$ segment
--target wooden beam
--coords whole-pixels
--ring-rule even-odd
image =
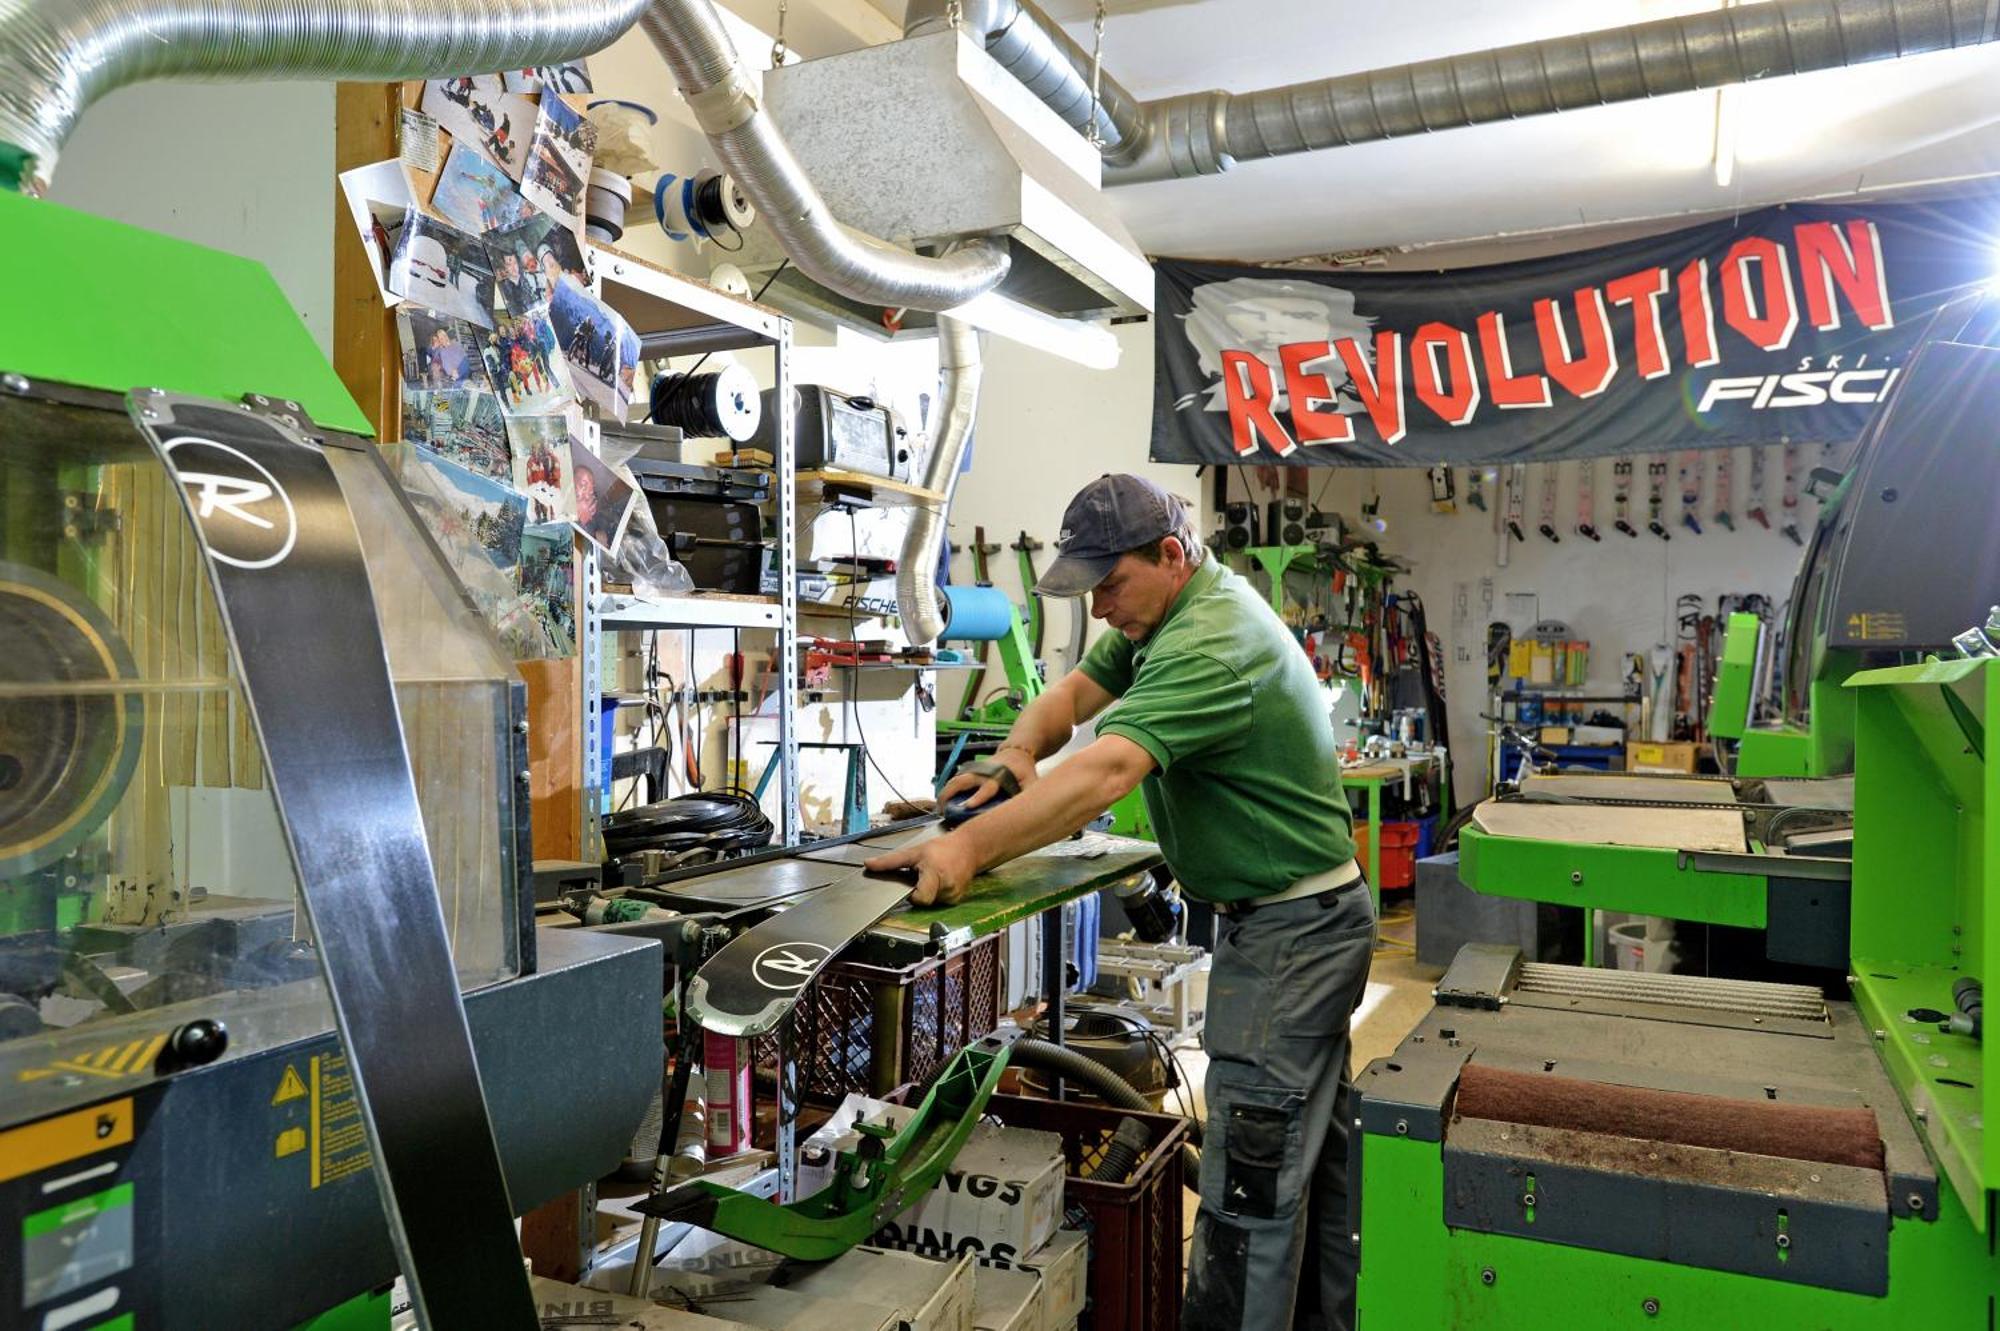
[[[367,252],[355,230],[343,196],[336,183],[332,203],[335,210],[333,362],[337,373],[382,440],[400,438],[400,357],[393,311],[385,308]],[[341,83],[336,86],[336,173],[397,157],[401,88],[397,84]]]

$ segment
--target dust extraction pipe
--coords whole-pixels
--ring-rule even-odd
[[[2000,41],[2000,7],[1989,0],[1770,0],[1628,26],[1446,57],[1243,94],[1215,90],[1138,103],[1109,77],[1101,80],[1100,136],[1104,143],[1106,186],[1218,173],[1242,162]],[[983,36],[990,53],[1079,130],[1088,123],[1089,56],[1026,0],[964,0],[962,23]],[[912,0],[910,32],[944,22],[940,0]]]
[[[904,631],[913,645],[933,642],[944,629],[948,618],[935,577],[946,534],[946,517],[973,428],[982,373],[978,332],[961,320],[941,315],[937,321],[942,382],[938,429],[922,482],[924,487],[947,496],[940,508],[915,508],[902,548],[897,571],[898,610]]]
[[[666,61],[692,111],[722,163],[769,222],[792,262],[821,285],[858,302],[886,307],[942,311],[962,305],[998,285],[1008,271],[1009,255],[1003,245],[984,240],[965,245],[940,258],[921,256],[844,226],[834,217],[760,104],[758,94],[710,0],[651,0],[641,26]]]
[[[207,80],[300,79],[401,80],[533,66],[582,57],[608,45],[637,21],[646,0],[342,0],[317,4],[288,0],[238,0],[216,5],[194,0],[0,0],[0,178],[16,174],[31,190],[46,190],[67,137],[88,106],[116,88],[152,79],[193,78]]]

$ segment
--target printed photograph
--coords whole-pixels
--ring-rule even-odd
[[[521,222],[484,238],[501,303],[510,314],[522,315],[537,306],[548,304],[559,281],[568,275],[578,286],[588,288],[589,277],[582,251],[573,232],[554,219],[532,207],[525,207]]]
[[[485,157],[461,143],[454,142],[431,199],[431,207],[465,232],[480,236],[518,223],[525,205],[515,182]]]
[[[514,638],[517,655],[540,657],[567,656],[573,652],[576,638],[574,532],[567,522],[526,527],[522,539],[519,582],[528,621]]]
[[[463,388],[490,388],[481,352],[481,331],[465,321],[408,303],[397,306],[397,326],[403,361],[403,380],[406,390],[445,390]]]
[[[511,484],[513,468],[507,424],[494,393],[474,390],[406,393],[402,410],[405,441],[426,447],[433,453],[490,479]]]
[[[633,392],[640,349],[638,337],[619,314],[572,282],[558,282],[549,307],[556,338],[573,372],[572,378],[579,395],[597,406],[601,415],[623,421]]]
[[[493,327],[494,277],[484,243],[442,220],[411,209],[393,240],[387,280],[390,290],[404,299],[487,328]]]
[[[522,196],[576,232],[583,227],[585,191],[596,143],[596,130],[581,111],[562,97],[551,93],[541,97],[540,110],[521,180]]]
[[[570,94],[593,92],[593,84],[585,61],[580,59],[560,64],[505,71],[502,77],[505,88],[512,92],[531,94],[547,90]]]
[[[572,440],[570,450],[573,471],[577,529],[607,553],[614,553],[622,538],[633,507],[638,498],[637,492],[586,447]]]
[[[360,238],[385,305],[393,307],[402,299],[388,288],[389,257],[393,251],[395,233],[401,228],[407,214],[416,207],[414,194],[400,159],[392,159],[340,173],[339,181],[354,228]]]
[[[569,376],[546,310],[538,307],[519,317],[503,313],[497,316],[495,329],[486,335],[483,350],[486,372],[508,416],[537,416],[560,412],[573,396]]]
[[[535,102],[526,96],[505,91],[500,75],[473,76],[427,82],[420,106],[459,144],[467,145],[488,158],[512,179],[520,180],[539,114]]]
[[[411,462],[401,477],[415,507],[476,599],[485,598],[488,604],[503,604],[514,592],[514,572],[520,560],[522,536],[526,523],[526,501],[508,485],[471,470],[427,448],[412,445]]]
[[[570,439],[566,417],[560,415],[539,417],[517,417],[507,421],[512,463],[512,484],[528,501],[531,523],[572,522],[576,519],[576,499],[570,459]]]

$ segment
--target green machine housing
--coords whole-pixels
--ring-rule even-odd
[[[366,436],[369,427],[275,283],[258,264],[0,190],[0,273],[11,315],[0,323],[0,1190],[0,1324],[108,1328],[384,1325],[397,1262],[360,1115],[250,700],[185,504],[127,410],[127,393],[143,384],[254,412],[275,403],[320,436],[362,543],[444,915],[510,1200],[518,1213],[615,1169],[660,1078],[662,961],[656,942],[535,930],[529,864],[522,685]],[[205,1064],[177,1057],[186,1032],[222,1028],[227,1047]],[[451,1142],[440,1142],[436,1187],[451,1186]]]
[[[2000,1094],[1977,1027],[1961,1012],[1960,993],[2000,956],[2000,766],[1986,748],[1990,718],[2000,714],[2000,659],[1942,661],[1861,672],[1849,679],[1855,737],[1850,973],[1830,996],[1817,988],[1535,964],[1509,948],[1469,945],[1437,986],[1437,1005],[1392,1057],[1375,1061],[1356,1082],[1360,1141],[1361,1327],[1533,1328],[1547,1325],[1733,1328],[1990,1328],[2000,1287],[1992,1221],[2000,1158],[1983,1136]],[[1616,873],[1615,847],[1574,846],[1571,862],[1581,874]]]

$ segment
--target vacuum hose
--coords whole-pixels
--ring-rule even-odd
[[[1156,1112],[1154,1106],[1124,1080],[1100,1064],[1073,1050],[1039,1039],[1024,1036],[1013,1044],[1010,1060],[1014,1065],[1038,1068],[1086,1085],[1106,1101],[1118,1107],[1148,1113]],[[1199,1156],[1192,1146],[1183,1146],[1183,1167],[1192,1178],[1199,1174]],[[1120,1132],[1099,1168],[1100,1175],[1110,1166],[1125,1125],[1121,1123]],[[1192,1133],[1199,1138],[1199,1123],[1190,1119]],[[1126,1171],[1137,1165],[1135,1159]]]

